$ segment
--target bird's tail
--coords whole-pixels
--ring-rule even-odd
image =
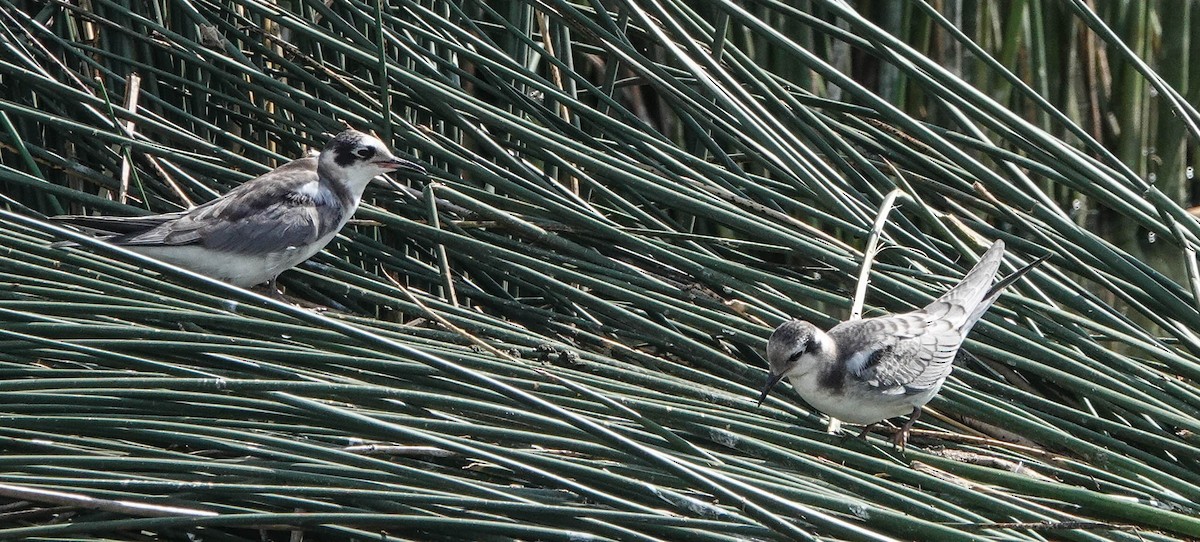
[[[963,278],[959,283],[936,300],[933,304],[944,303],[954,306],[962,307],[969,311],[980,305],[990,292],[989,288],[997,273],[1002,262],[1005,249],[1005,245],[1002,240],[996,240],[986,252],[981,256],[979,261]]]
[[[178,213],[138,216],[61,215],[48,218],[53,221],[67,224],[91,236],[106,240],[119,238],[122,236],[140,233],[158,226],[166,221],[177,217]],[[56,248],[77,246],[77,243],[69,241],[61,241],[50,244]]]
[[[992,283],[998,271],[1004,255],[1005,246],[1002,240],[996,240],[982,256],[976,266],[964,276],[961,282],[927,307],[927,311],[945,314],[958,308],[959,319],[955,327],[966,333],[997,299],[1003,290],[1050,256],[1046,255],[1034,261],[1006,277],[994,285]]]
[[[133,233],[147,230],[157,226],[174,215],[166,215],[128,216],[99,216],[77,215],[63,215],[50,217],[50,220],[67,224],[89,232],[94,232],[98,234],[105,234],[116,235]]]
[[[1034,268],[1048,259],[1050,255],[1049,253],[1038,258],[1002,279],[989,289],[979,304],[972,313],[969,322],[972,324],[979,319],[982,315],[997,299],[1004,289],[1022,277]]]

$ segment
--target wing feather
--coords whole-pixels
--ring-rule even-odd
[[[845,322],[830,330],[829,334],[838,345],[839,361],[852,378],[885,394],[918,393],[940,386],[953,369],[953,362],[965,338],[975,323],[1006,287],[1047,258],[1043,256],[992,286],[1003,257],[1004,243],[997,239],[961,282],[924,308],[910,313]]]
[[[335,195],[317,190],[302,190],[306,186],[318,182],[315,159],[306,158],[294,161],[243,184],[217,199],[183,212],[141,217],[56,217],[60,220],[107,235],[108,242],[126,246],[177,246],[199,244],[212,249],[237,253],[264,253],[275,252],[316,241],[340,225],[343,213]]]
[[[952,370],[952,363],[964,336],[950,321],[921,311],[911,313],[847,322],[830,330],[844,356],[844,367],[856,379],[885,393],[916,393],[939,385]]]

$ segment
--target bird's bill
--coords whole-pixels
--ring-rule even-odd
[[[372,162],[377,166],[383,169],[391,171],[395,171],[400,169],[404,169],[414,171],[421,173],[426,173],[426,169],[422,166],[414,162],[398,158],[393,157],[382,159]]]
[[[786,372],[782,372],[778,374],[770,374],[763,388],[759,399],[756,406],[761,406],[771,391],[783,378]]]

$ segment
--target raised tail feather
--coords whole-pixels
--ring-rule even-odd
[[[977,320],[996,300],[1003,291],[1006,288],[1029,272],[1034,268],[1047,260],[1051,255],[1047,254],[1038,258],[1002,279],[989,289],[972,315],[972,321]]]

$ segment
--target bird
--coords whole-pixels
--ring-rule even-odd
[[[785,377],[808,404],[835,419],[865,426],[859,437],[863,439],[881,421],[905,415],[910,416],[894,436],[893,445],[904,450],[910,430],[919,417],[923,406],[936,395],[952,370],[952,363],[971,328],[995,301],[1003,290],[1050,256],[1043,256],[992,285],[1004,255],[1005,246],[1002,240],[996,240],[958,284],[922,309],[906,313],[846,321],[836,325],[826,332],[806,321],[792,320],[779,325],[769,338],[766,350],[770,372],[758,402],[760,406],[775,386]]]
[[[50,219],[71,225],[108,242],[138,253],[242,288],[267,283],[271,295],[279,297],[276,280],[280,274],[315,255],[335,237],[356,211],[367,184],[380,175],[402,169],[422,173],[426,170],[419,164],[396,157],[382,140],[361,131],[346,130],[333,137],[315,157],[299,158],[244,183],[217,198],[188,210],[147,216],[55,216]]]

